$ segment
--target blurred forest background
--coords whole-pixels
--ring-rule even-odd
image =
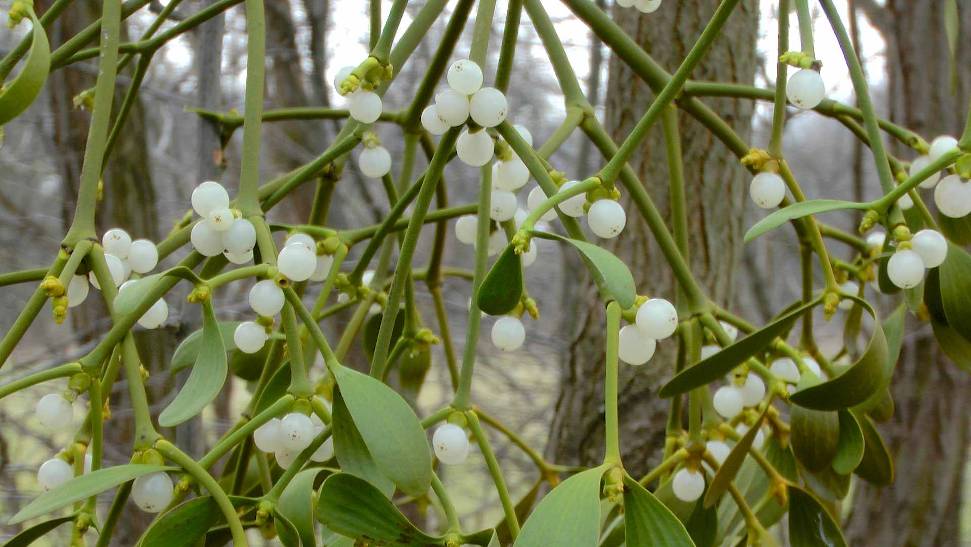
[[[187,209],[190,190],[204,179],[220,180],[231,189],[236,186],[241,135],[235,135],[222,150],[217,129],[189,109],[241,110],[245,65],[245,19],[242,7],[235,7],[166,45],[155,57],[107,170],[98,231],[120,225],[134,236],[160,240]],[[534,443],[558,464],[585,464],[601,455],[600,377],[603,321],[575,257],[545,244],[526,282],[542,313],[541,321],[528,321],[525,349],[500,355],[487,343],[480,344],[474,400]],[[881,490],[858,483],[844,512],[850,545],[907,546],[971,545],[965,473],[971,428],[965,400],[971,394],[969,378],[936,350],[928,325],[910,327],[895,377],[896,415],[881,427],[897,462],[897,484]],[[72,100],[93,85],[97,64],[87,60],[53,72],[43,95],[24,116],[7,125],[0,155],[0,263],[5,272],[47,265],[71,217],[89,115]],[[783,229],[742,248],[741,233],[762,215],[745,199],[749,177],[732,154],[688,116],[682,113],[694,267],[715,298],[760,323],[797,297],[800,288],[796,238]],[[838,2],[858,44],[880,114],[929,138],[941,133],[960,134],[971,83],[971,5],[962,2],[957,64],[948,59],[941,0],[850,0]],[[367,54],[367,2],[344,0],[268,0],[266,107],[343,105],[330,83],[341,66],[358,63]],[[878,190],[869,151],[839,122],[811,112],[788,112],[785,153],[809,198],[871,199]],[[590,100],[616,137],[625,135],[653,98],[651,91],[612,56],[565,7],[545,1]],[[10,516],[39,492],[34,477],[37,466],[71,439],[42,432],[32,418],[34,401],[54,388],[48,385],[11,396],[0,405],[0,521]],[[693,78],[772,86],[775,79],[775,0],[745,0]],[[562,98],[540,42],[524,14],[509,94],[512,121],[529,127],[539,145],[563,120]],[[98,298],[90,298],[60,326],[40,319],[0,374],[0,383],[77,358],[105,331],[108,321]],[[715,0],[668,0],[649,17],[597,0],[666,69],[673,72],[719,2]],[[636,470],[650,467],[663,443],[663,409],[654,395],[673,349],[665,346],[646,368],[626,367],[620,399],[625,458]],[[172,311],[164,328],[137,335],[156,411],[164,407],[182,378],[167,373],[168,360],[177,342],[199,327],[200,318],[178,293],[167,300]],[[264,124],[263,181],[305,163],[325,148],[339,129],[334,121],[298,121]],[[469,528],[492,526],[501,515],[480,456],[443,472]],[[357,227],[376,223],[388,207],[378,182],[364,178],[349,161],[334,198],[330,226]],[[230,426],[247,395],[247,383],[237,378],[204,416],[166,434],[197,456]],[[673,284],[644,224],[635,224],[611,245],[632,266],[641,293],[671,294]],[[701,97],[755,147],[767,145],[770,105]],[[814,9],[817,52],[830,97],[850,104],[855,101],[843,62],[824,17]],[[385,110],[406,106],[448,18],[443,16],[385,96]],[[665,152],[659,126],[632,163],[659,204],[667,202]],[[107,465],[127,462],[131,451],[124,382],[115,384],[105,455]],[[603,158],[577,133],[550,160],[573,179],[595,173]],[[54,48],[98,17],[100,1],[78,0],[47,30]],[[531,489],[536,473],[522,453],[498,437],[494,440],[515,498]],[[444,287],[454,340],[463,340],[470,285],[450,278]],[[446,401],[448,381],[440,346],[435,346],[432,371],[418,404],[424,410]],[[452,165],[445,175],[453,204],[473,202],[477,183],[475,170]],[[33,288],[25,285],[0,290],[0,331],[5,330]],[[166,1],[128,1],[145,6],[125,21],[126,40],[139,38]],[[152,517],[129,506],[118,528],[117,545],[132,545]],[[218,301],[221,320],[244,316],[247,286],[234,286]],[[310,200],[297,197],[272,209],[270,221],[295,222],[307,217]],[[469,267],[472,250],[450,241],[445,263]],[[400,130],[381,126],[383,143],[397,158],[401,149]],[[499,0],[490,63],[495,63],[507,2]],[[19,43],[26,25],[0,34],[0,56]],[[210,0],[184,0],[171,16],[175,21],[210,4]],[[426,290],[417,294],[428,324],[436,313]],[[858,219],[845,214],[826,217],[833,224],[853,230]],[[471,37],[470,24],[454,58],[465,56]],[[890,151],[908,161],[914,154],[890,142]],[[119,100],[130,82],[130,67],[119,79]],[[365,354],[356,348],[348,364],[364,365]],[[346,316],[325,325],[334,333]],[[34,0],[40,14],[51,0]],[[18,530],[3,526],[0,541]],[[310,198],[310,184],[297,193]]]

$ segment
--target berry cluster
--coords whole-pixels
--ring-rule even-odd
[[[239,217],[239,213],[230,208],[230,201],[228,193],[222,185],[214,181],[207,181],[194,188],[191,197],[192,208],[201,218],[193,227],[190,234],[190,239],[195,250],[204,256],[210,257],[222,254],[233,264],[245,264],[253,259],[253,249],[256,243],[256,229],[249,220]]]
[[[315,438],[323,432],[324,424],[316,414],[307,415],[299,412],[290,412],[282,418],[273,418],[262,425],[254,432],[253,437],[254,444],[261,451],[274,454],[277,464],[282,468],[287,468],[304,449],[308,448]],[[334,451],[332,437],[328,437],[314,452],[310,457],[313,462],[325,462],[333,457]]]
[[[345,97],[350,116],[355,120],[364,124],[370,124],[378,120],[382,112],[382,101],[380,96],[367,86],[367,82],[361,82],[354,91],[346,92],[342,85],[352,74],[356,66],[345,66],[339,70],[335,78],[334,86],[338,93]]]

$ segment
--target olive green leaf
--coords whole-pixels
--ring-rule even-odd
[[[335,391],[332,407],[332,433],[334,441],[335,455],[343,472],[352,474],[369,482],[383,493],[386,497],[390,497],[394,490],[394,483],[379,470],[345,405],[339,391]]]
[[[839,426],[839,436],[836,453],[831,465],[835,472],[842,475],[846,475],[852,472],[860,463],[864,454],[865,444],[862,431],[858,422],[851,412],[844,410],[838,410]]]
[[[330,529],[338,533],[351,538],[367,539],[374,542],[398,545],[419,545],[423,546],[444,545],[444,539],[427,535],[410,522],[385,495],[368,482],[362,479],[346,473],[337,473],[327,478],[320,489],[317,507],[317,519]]]
[[[743,464],[761,427],[768,406],[756,421],[735,445],[718,469],[708,486],[704,499],[704,508],[712,507],[727,489]]]
[[[789,542],[792,547],[816,547],[824,545],[834,547],[845,547],[846,543],[837,523],[818,500],[810,493],[796,486],[789,486]]]
[[[931,322],[934,335],[942,351],[958,366],[966,371],[971,372],[971,341],[965,338],[955,330],[948,326],[933,320]]]
[[[514,543],[515,547],[545,547],[555,545],[559,547],[586,547],[597,545],[600,528],[600,488],[601,478],[608,466],[603,465],[572,476],[551,490],[539,503],[525,522],[519,535]]]
[[[679,373],[660,389],[659,395],[663,397],[669,397],[686,392],[719,379],[732,370],[770,345],[775,338],[788,331],[799,317],[808,310],[818,305],[821,300],[817,298],[811,302],[789,309],[764,327]]]
[[[888,385],[891,370],[888,366],[889,355],[888,344],[883,328],[873,308],[865,301],[854,297],[855,301],[867,311],[874,319],[874,328],[866,347],[860,358],[836,377],[814,386],[799,390],[791,395],[790,400],[800,406],[816,410],[835,410],[852,407],[865,401]]]
[[[313,507],[314,501],[314,483],[317,477],[323,470],[319,468],[311,468],[299,472],[286,487],[280,497],[276,508],[278,513],[289,521],[294,527],[303,547],[316,547],[315,518]]]
[[[744,242],[747,243],[768,232],[790,221],[811,215],[840,210],[853,209],[865,209],[869,206],[865,203],[826,199],[797,202],[773,212],[759,221],[748,230],[744,237]]]
[[[836,455],[840,438],[840,417],[836,411],[824,411],[814,410],[794,405],[791,410],[790,422],[791,432],[791,442],[794,454],[800,463],[811,471],[819,471],[828,467],[833,461]]]
[[[184,422],[199,414],[218,394],[224,385],[228,371],[228,360],[219,327],[210,300],[203,303],[203,326],[202,345],[189,376],[177,395],[159,415],[158,424],[164,427],[171,427]]]
[[[862,478],[875,485],[891,485],[894,477],[894,464],[891,456],[879,433],[869,417],[856,414],[857,420],[862,432],[865,444],[864,454],[859,466],[855,469],[855,473]]]
[[[616,300],[624,309],[629,308],[635,304],[636,294],[633,276],[625,263],[610,252],[596,245],[590,243],[540,231],[531,231],[532,236],[564,242],[569,244],[578,250],[600,290],[602,297],[606,300]]]
[[[21,70],[14,80],[5,85],[0,85],[0,127],[15,118],[30,106],[39,94],[47,78],[50,66],[50,45],[44,29],[31,7],[27,7],[29,17],[32,23],[32,43],[26,59]]]
[[[39,523],[22,531],[3,544],[3,547],[26,547],[63,524],[73,521],[77,516],[73,514],[68,516],[56,518]]]
[[[8,521],[9,526],[46,514],[97,494],[146,474],[175,469],[170,467],[156,465],[126,464],[97,470],[71,479],[59,486],[38,496],[24,507]]]
[[[947,257],[939,268],[939,279],[941,300],[948,325],[967,339],[971,339],[971,255],[956,245],[949,243]]]
[[[510,312],[519,304],[523,293],[523,270],[520,256],[516,253],[513,245],[509,243],[499,256],[484,278],[479,288],[477,301],[479,309],[490,315],[502,315]]]
[[[971,244],[971,217],[967,216],[959,218],[952,218],[938,213],[937,220],[940,230],[947,239],[959,245],[965,246]]]
[[[626,544],[631,546],[638,545],[662,545],[672,547],[685,546],[694,547],[694,543],[684,526],[668,508],[635,480],[628,476],[624,476],[624,511]]]
[[[160,515],[144,533],[138,543],[139,547],[193,547],[198,544],[212,527],[224,520],[218,504],[209,496],[203,496],[186,501]]]
[[[177,371],[193,364],[196,360],[203,343],[203,330],[201,328],[189,334],[178,346],[173,353],[170,364],[171,371]],[[219,332],[227,351],[231,351],[237,349],[234,339],[234,331],[241,321],[219,321],[218,326]]]
[[[301,547],[301,542],[299,533],[293,523],[278,511],[273,511],[272,515],[277,536],[284,547]]]

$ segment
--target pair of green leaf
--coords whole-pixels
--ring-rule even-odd
[[[216,501],[210,496],[201,496],[186,501],[170,509],[155,519],[139,540],[138,547],[195,547],[211,533],[218,534],[225,522],[223,514]],[[244,507],[253,507],[258,503],[259,499],[239,496],[230,496],[230,500],[237,509]],[[215,543],[221,545],[225,543]]]
[[[808,470],[817,472],[829,469],[839,475],[850,475],[860,464],[864,456],[865,443],[862,431],[858,421],[850,411],[843,409],[836,411],[818,411],[797,406],[792,408],[791,421],[791,444],[796,457]]]
[[[21,71],[13,81],[5,85],[0,93],[0,127],[19,115],[30,106],[39,94],[48,76],[50,65],[50,45],[44,29],[31,7],[27,7],[28,13],[32,23],[31,46]]]

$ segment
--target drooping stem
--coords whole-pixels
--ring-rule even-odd
[[[779,57],[776,63],[776,79],[773,103],[773,111],[771,135],[768,151],[770,155],[776,158],[782,158],[782,143],[786,110],[786,90],[788,65],[780,60],[782,55],[788,51],[789,43],[789,12],[790,0],[780,0],[779,5],[777,53]]]
[[[519,535],[520,527],[514,504],[510,496],[500,467],[486,435],[480,424],[476,412],[468,411],[464,413],[471,431],[477,442],[485,460],[491,477],[495,485],[505,516],[506,522],[510,535],[513,540]]]

